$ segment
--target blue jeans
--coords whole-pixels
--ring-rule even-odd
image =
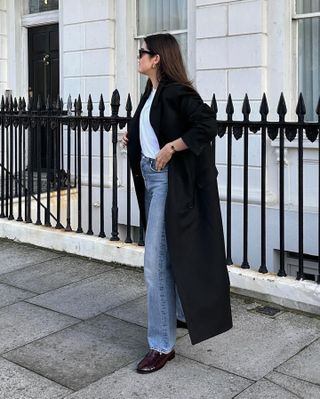
[[[141,162],[141,169],[145,185],[145,202],[147,222],[147,226],[145,240],[144,273],[147,290],[148,320],[148,343],[150,348],[162,353],[168,353],[174,348],[176,339],[176,318],[185,322],[185,317],[181,305],[180,299],[177,292],[169,257],[167,246],[165,227],[165,208],[168,186],[168,165],[162,170],[158,172],[155,168],[155,160],[142,155]]]

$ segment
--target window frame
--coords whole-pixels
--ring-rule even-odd
[[[157,32],[149,33],[151,34],[168,33],[175,35],[180,34],[186,34],[187,39],[187,54],[186,67],[189,75],[191,79],[195,79],[195,70],[196,72],[194,55],[195,53],[195,13],[196,7],[195,0],[187,0],[187,29],[182,29],[172,30]],[[138,35],[137,10],[137,0],[135,1],[134,14],[135,27],[134,32],[134,47],[136,50],[137,55],[140,47],[140,40],[144,38],[147,35]],[[136,90],[137,98],[141,96],[138,94],[142,92],[140,85],[139,72],[137,72],[136,83]]]
[[[300,20],[316,18],[320,18],[320,11],[315,12],[303,13],[297,13],[297,0],[293,0],[292,15],[294,46],[294,60],[295,58],[294,68],[295,68],[294,72],[295,77],[294,84],[295,102],[297,105],[298,98],[299,92],[298,94],[299,88],[299,52],[298,47],[299,39],[298,24]],[[320,70],[320,64],[319,67]]]

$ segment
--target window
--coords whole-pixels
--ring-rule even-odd
[[[29,0],[29,14],[43,12],[48,11],[55,10],[59,8],[59,4],[58,6],[59,1],[57,0]]]
[[[296,18],[298,21],[298,82],[299,92],[302,92],[304,97],[307,111],[306,120],[312,121],[316,119],[315,109],[317,105],[320,93],[320,7],[320,0],[296,0]]]
[[[185,64],[187,59],[187,0],[137,0],[137,34],[136,38],[137,44],[137,49],[141,47],[143,39],[145,36],[150,34],[167,32],[173,34],[179,43],[181,49]],[[140,92],[143,92],[146,80],[145,75],[140,75]]]

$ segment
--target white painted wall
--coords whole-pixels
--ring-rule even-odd
[[[0,90],[1,96],[7,88],[7,23],[6,0],[0,0]]]

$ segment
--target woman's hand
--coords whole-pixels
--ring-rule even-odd
[[[160,151],[157,155],[156,158],[156,168],[158,171],[163,169],[171,159],[172,156],[175,151],[172,147],[172,143],[167,143]]]
[[[122,137],[120,144],[124,147],[127,147],[128,141],[129,140],[128,137],[128,132],[125,132],[123,136]]]
[[[124,132],[124,134],[121,139],[120,144],[120,148],[124,148],[123,149],[127,147],[129,139],[128,138],[128,132]]]

